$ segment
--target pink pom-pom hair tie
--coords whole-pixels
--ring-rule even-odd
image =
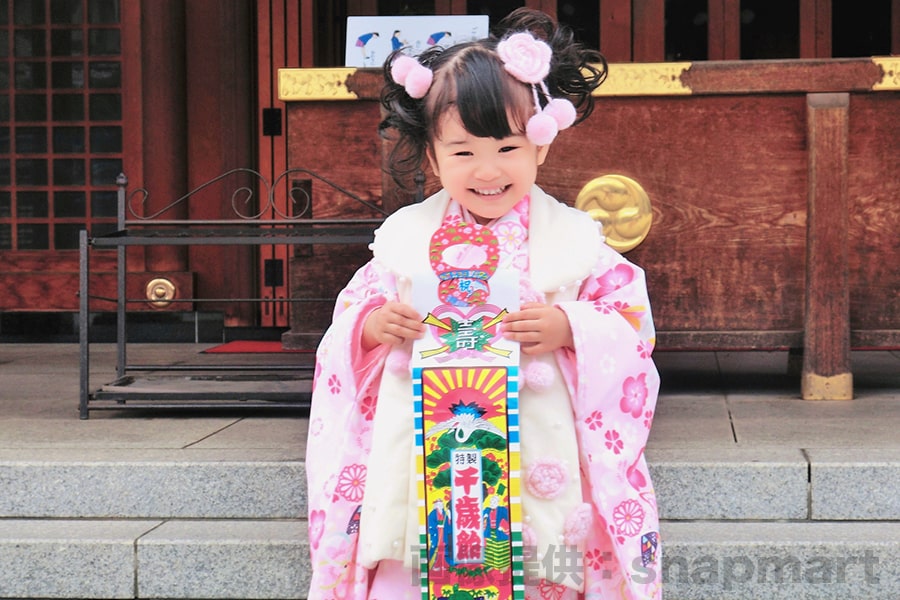
[[[497,50],[507,72],[518,80],[531,86],[535,104],[535,112],[526,125],[526,137],[533,143],[539,146],[548,145],[554,140],[558,132],[571,126],[577,118],[575,106],[566,98],[552,98],[544,80],[549,73],[552,50],[546,42],[536,39],[530,32],[520,32],[511,35],[498,43]],[[541,92],[548,102],[542,109],[540,103]]]
[[[423,98],[429,90],[433,80],[433,74],[432,70],[418,62],[416,59],[406,55],[399,55],[391,62],[391,76],[396,82],[404,87],[410,97],[418,99]]]

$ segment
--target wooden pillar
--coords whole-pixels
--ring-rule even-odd
[[[347,16],[369,16],[378,14],[377,4],[377,0],[347,0]]]
[[[832,53],[831,43],[832,27],[832,0],[800,0],[800,58],[830,58]]]
[[[740,0],[709,0],[708,5],[708,60],[739,60],[741,48],[740,35]]]
[[[556,19],[558,15],[557,10],[557,0],[525,0],[525,6],[531,8],[542,11],[550,16],[551,18]]]
[[[465,0],[435,0],[435,15],[467,15],[467,4]]]
[[[185,6],[187,141],[190,159],[187,165],[188,188],[193,189],[229,170],[254,165],[253,109],[256,99],[251,79],[251,1],[235,0],[223,3],[218,0],[189,0]],[[191,268],[195,270],[198,298],[253,298],[256,288],[253,250],[247,246],[221,246],[195,245],[188,249]],[[246,185],[249,180],[235,178],[192,198],[188,209],[190,218],[198,220],[227,219],[235,217],[231,204],[233,190],[239,185]],[[222,311],[227,326],[250,325],[255,324],[256,306],[248,303],[205,304],[204,309]]]
[[[895,55],[900,54],[900,0],[892,0],[891,13],[891,53]]]
[[[143,123],[143,181],[139,183],[151,191],[144,214],[149,214],[166,206],[186,193],[187,153],[185,94],[185,11],[184,0],[143,0],[141,4]],[[153,272],[185,271],[187,267],[187,253],[185,247],[155,246],[146,248],[145,259],[146,270]],[[168,211],[162,217],[170,219],[187,217],[187,206],[181,206],[176,210]]]
[[[604,0],[600,7],[600,50],[609,62],[632,62],[632,0]]]
[[[815,93],[807,95],[808,125],[808,189],[806,307],[804,323],[805,341],[802,383],[802,398],[810,400],[835,400],[852,399],[852,377],[850,365],[849,288],[848,263],[849,218],[848,179],[848,133],[849,93]]]
[[[633,22],[632,59],[636,62],[656,62],[665,60],[665,0],[633,0],[632,18]]]

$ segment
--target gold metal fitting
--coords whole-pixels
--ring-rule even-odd
[[[176,294],[176,288],[174,283],[170,280],[166,278],[154,278],[146,284],[146,296],[152,306],[159,308],[163,308],[170,305]]]
[[[620,252],[626,252],[636,247],[646,238],[652,223],[652,211],[649,198],[642,186],[632,179],[622,175],[608,174],[594,179],[585,185],[576,198],[575,207],[588,213],[594,220],[602,223],[607,244]]]

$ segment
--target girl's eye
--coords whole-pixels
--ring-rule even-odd
[[[519,147],[515,146],[505,146],[500,149],[500,153],[505,153],[510,152],[517,149]]]
[[[470,156],[473,154],[469,151],[461,151],[454,153],[454,156]]]

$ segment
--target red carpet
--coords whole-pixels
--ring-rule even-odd
[[[236,340],[212,347],[203,351],[203,353],[297,353],[312,352],[312,350],[290,349],[283,349],[281,341]]]

